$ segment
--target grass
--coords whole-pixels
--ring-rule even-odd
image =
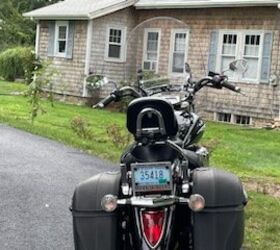
[[[211,164],[215,166],[222,167],[237,174],[241,177],[262,179],[280,183],[280,131],[270,131],[263,129],[255,129],[246,127],[213,123],[207,123],[208,127],[205,134],[203,141],[211,150]]]
[[[83,150],[109,160],[117,162],[123,149],[112,143],[112,138],[106,133],[106,127],[110,124],[115,124],[121,127],[125,128],[125,115],[104,110],[96,110],[86,107],[56,102],[54,108],[47,102],[42,103],[47,113],[38,117],[32,126],[29,117],[29,112],[30,108],[26,97],[9,95],[13,92],[25,91],[26,86],[19,84],[13,84],[0,81],[0,123],[4,123],[63,143]],[[276,131],[270,131],[208,122],[206,132],[202,143],[211,149],[211,165],[229,170],[235,173],[244,179],[249,178],[253,178],[270,182],[280,183],[280,133]],[[259,250],[268,249],[273,250],[279,249],[280,241],[279,235],[280,229],[280,219],[279,215],[280,207],[280,201],[264,194],[249,192],[249,202],[246,209],[246,230],[245,249]],[[92,140],[85,140],[76,135],[71,128],[71,119],[78,115],[87,120],[92,130],[94,136]]]
[[[8,96],[9,93],[24,91],[27,87],[22,84],[13,84],[5,82],[0,82],[0,122],[40,135],[50,138],[81,149],[106,159],[117,162],[123,149],[113,144],[106,131],[106,127],[111,124],[116,124],[125,130],[125,115],[118,113],[105,110],[96,110],[86,107],[56,102],[53,109],[48,102],[44,102],[44,108],[48,112],[38,117],[32,126],[29,117],[29,112],[30,108],[26,98],[22,96]],[[280,156],[279,152],[280,146],[280,135],[279,131],[271,131],[231,125],[208,122],[206,131],[202,144],[206,145],[211,151],[211,166],[221,167],[233,172],[243,178],[253,178],[280,183]],[[76,115],[80,115],[88,121],[94,135],[92,140],[85,140],[76,135],[71,128],[71,121]]]
[[[263,250],[267,249],[272,250],[278,250],[280,245],[279,233],[280,231],[280,218],[279,214],[280,208],[280,200],[275,198],[270,197],[259,193],[249,192],[249,202],[246,208],[246,222],[244,250],[250,249],[251,250]]]
[[[0,80],[0,96],[3,95],[19,94],[25,91],[27,87],[26,86],[25,84],[19,83],[14,83],[3,81]]]

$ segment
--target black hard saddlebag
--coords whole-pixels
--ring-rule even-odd
[[[76,250],[114,250],[118,249],[118,232],[117,228],[118,220],[118,212],[108,213],[102,210],[101,205],[101,199],[107,194],[118,195],[120,186],[120,173],[116,172],[108,172],[106,173],[99,174],[81,183],[75,190],[72,202],[73,227],[74,241]]]
[[[247,198],[239,178],[232,174],[218,169],[210,168],[197,168],[193,174],[193,193],[202,195],[205,200],[205,208],[200,212],[193,214],[194,218],[194,250],[240,250],[242,246],[244,234],[244,207],[247,202]]]

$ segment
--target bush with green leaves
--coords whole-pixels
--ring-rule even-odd
[[[88,121],[84,118],[80,116],[76,116],[72,118],[71,123],[71,128],[80,138],[85,139],[91,139],[93,138],[93,134],[90,128]]]
[[[33,123],[35,118],[37,117],[40,112],[44,113],[46,112],[43,107],[42,104],[42,100],[46,98],[51,102],[51,106],[53,107],[54,106],[53,87],[53,78],[58,75],[58,74],[57,70],[53,67],[52,66],[52,62],[47,60],[39,62],[38,62],[32,74],[33,75],[33,79],[29,86],[28,90],[26,94],[28,96],[28,100],[30,104],[31,108],[30,114],[32,123]]]
[[[32,48],[30,47],[14,47],[16,48],[11,48],[4,51],[0,54],[0,76],[2,76],[5,80],[10,81],[15,81],[16,78],[20,78],[24,79],[26,83],[30,83],[32,80],[32,73],[34,69],[34,64],[35,56]]]
[[[110,139],[111,137],[111,139],[113,143],[116,147],[124,149],[125,148],[129,145],[132,140],[132,136],[127,132],[125,131],[119,126],[115,124],[110,124],[112,125],[107,126],[107,134]]]

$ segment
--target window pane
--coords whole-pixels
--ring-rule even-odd
[[[58,38],[60,39],[64,39],[62,40],[66,39],[66,35],[67,27],[65,26],[59,26],[59,31]]]
[[[184,69],[185,54],[186,40],[186,33],[176,33],[174,37],[174,47],[172,65],[172,72],[177,73],[183,73]]]
[[[121,46],[119,45],[109,45],[109,48],[108,57],[115,58],[120,58]]]
[[[217,113],[217,119],[218,121],[227,122],[231,122],[231,114],[225,113]]]
[[[158,57],[158,45],[159,33],[157,32],[148,32],[147,34],[146,49],[144,59],[144,64],[143,66],[145,70],[156,70]]]
[[[248,64],[248,68],[246,72],[244,73],[243,78],[248,79],[257,79],[258,67],[258,62],[259,62],[258,58],[254,59],[256,58],[246,58],[245,56],[245,60],[246,59]]]
[[[185,50],[186,38],[186,34],[184,33],[176,33],[175,38],[175,42],[174,51],[177,52],[184,52]]]
[[[58,44],[59,44],[58,48],[58,52],[60,53],[64,53],[66,50],[66,41],[59,41]]]
[[[245,44],[244,55],[247,56],[257,56],[259,55],[260,41],[260,35],[246,35],[245,40]]]
[[[145,61],[144,64],[144,70],[150,70],[151,68],[151,62],[147,61]]]
[[[114,29],[110,29],[110,31],[109,42],[114,43],[119,43],[119,44],[121,43],[121,39],[122,31],[120,30]]]
[[[158,46],[158,32],[148,32],[147,50],[148,51],[153,51],[157,52]]]
[[[250,125],[250,117],[248,116],[244,116],[236,115],[236,123],[239,124]]]
[[[234,58],[236,57],[226,56],[222,56],[221,61],[221,71],[225,71],[225,70],[229,69],[229,64],[236,59]],[[227,71],[226,74],[227,76],[232,77],[233,77],[234,72],[230,70],[231,71]]]
[[[227,55],[235,55],[236,53],[237,36],[236,34],[224,34],[223,39],[223,45],[222,54]]]
[[[147,52],[147,60],[156,61],[157,59],[157,53],[155,52]]]
[[[172,72],[181,73],[183,73],[184,69],[184,60],[185,54],[183,53],[174,53],[173,56],[173,61]]]

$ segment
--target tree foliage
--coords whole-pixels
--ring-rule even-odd
[[[34,44],[35,34],[35,22],[23,17],[22,13],[30,11],[59,1],[57,0],[1,0],[0,3],[0,51],[5,50],[6,48],[23,45],[28,46]]]

